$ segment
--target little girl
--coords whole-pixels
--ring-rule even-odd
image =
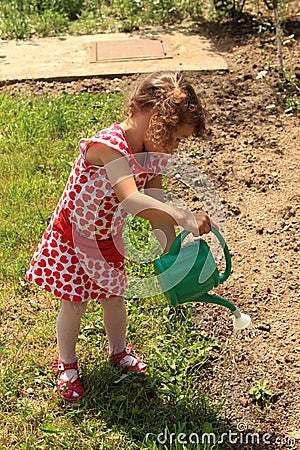
[[[170,155],[176,150],[181,140],[191,135],[202,136],[205,131],[205,108],[191,85],[180,72],[158,72],[147,76],[137,88],[130,101],[125,120],[99,132],[93,138],[80,140],[80,153],[73,166],[64,191],[50,222],[35,252],[27,272],[28,280],[60,298],[62,303],[56,326],[59,357],[54,369],[58,371],[58,393],[65,400],[71,402],[83,398],[84,392],[78,373],[78,367],[75,349],[82,317],[91,298],[99,300],[103,308],[103,316],[110,356],[114,362],[126,371],[147,373],[147,367],[132,350],[131,344],[125,345],[126,331],[126,313],[124,293],[126,287],[125,260],[122,236],[122,228],[125,216],[129,213],[149,220],[164,251],[168,251],[175,237],[175,224],[197,236],[210,232],[210,220],[206,213],[193,214],[189,211],[167,205],[163,200],[162,176]]]

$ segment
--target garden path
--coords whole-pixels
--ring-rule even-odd
[[[144,73],[160,70],[187,70],[191,71],[214,70],[227,70],[227,63],[223,54],[216,49],[211,40],[198,30],[194,31],[189,27],[182,26],[165,29],[155,29],[151,28],[133,33],[100,34],[79,36],[63,36],[44,38],[36,38],[26,41],[0,41],[0,82],[8,82],[28,80],[67,79],[75,79],[101,75],[112,75]],[[96,45],[98,45],[98,58],[95,58]],[[158,47],[162,40],[162,54]],[[127,47],[122,50],[123,45]]]

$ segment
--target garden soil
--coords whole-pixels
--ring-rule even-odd
[[[200,388],[211,395],[216,401],[223,400],[226,419],[238,433],[231,448],[240,449],[300,448],[300,318],[299,313],[300,291],[300,134],[299,111],[292,111],[294,103],[286,104],[286,98],[297,93],[289,86],[281,87],[277,67],[276,40],[270,38],[261,45],[261,35],[254,34],[248,20],[235,25],[202,23],[201,28],[220,50],[226,52],[229,70],[217,72],[192,72],[186,73],[205,98],[210,120],[210,129],[204,141],[191,139],[180,147],[178,156],[186,158],[206,175],[218,194],[226,219],[226,240],[232,255],[232,276],[214,292],[233,302],[244,312],[251,316],[255,330],[239,335],[233,331],[230,315],[224,307],[208,304],[196,304],[195,319],[201,337],[212,338],[216,345],[207,364],[202,368]],[[96,77],[74,81],[24,82],[1,86],[0,90],[11,95],[58,95],[64,91],[74,94],[85,91],[96,93],[120,89],[127,92],[139,76],[135,75],[116,78]],[[300,30],[298,5],[295,14],[287,24],[287,37],[284,47],[284,68],[294,72],[299,85],[300,71]],[[194,211],[202,206],[202,201],[189,192],[189,188],[175,179],[168,182],[174,193],[187,200]],[[257,403],[249,391],[256,383],[265,381],[272,394],[263,391],[264,398]],[[259,445],[250,439],[246,442],[247,433],[259,433]]]

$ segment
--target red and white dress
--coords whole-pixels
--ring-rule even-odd
[[[126,134],[117,121],[112,126],[97,133],[95,137],[88,139],[82,139],[79,143],[80,153],[73,166],[65,188],[49,224],[33,256],[26,274],[27,279],[31,282],[65,300],[79,302],[102,298],[111,298],[124,295],[126,284],[124,247],[122,236],[123,223],[127,213],[122,207],[113,189],[106,172],[105,167],[96,166],[89,163],[85,157],[89,145],[94,142],[100,142],[120,152],[127,160],[139,190],[143,189],[148,181],[165,171],[168,161],[168,156],[160,153],[146,153],[146,160],[144,165],[140,165],[135,158],[126,139]]]

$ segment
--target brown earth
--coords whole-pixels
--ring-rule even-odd
[[[299,103],[299,91],[287,84],[282,88],[277,70],[276,41],[271,37],[261,45],[261,35],[254,34],[249,19],[235,25],[201,24],[201,32],[207,33],[219,50],[227,51],[229,72],[192,72],[189,77],[205,96],[211,121],[209,134],[203,143],[192,139],[181,147],[180,152],[204,172],[217,191],[226,215],[226,239],[232,255],[233,273],[224,284],[216,289],[217,293],[232,301],[244,312],[251,315],[255,330],[249,336],[233,334],[229,315],[224,308],[206,304],[197,305],[195,318],[201,334],[212,337],[221,345],[214,350],[212,362],[203,368],[204,379],[203,386],[217,400],[223,398],[228,421],[239,430],[238,438],[231,448],[263,449],[278,448],[300,448],[300,336],[299,313],[300,287],[300,186],[300,145],[299,111],[290,112],[285,104],[287,97],[298,94],[295,98]],[[85,91],[100,92],[120,88],[126,91],[138,76],[127,76],[113,79],[94,78],[68,82],[27,82],[1,86],[0,91],[10,93],[59,95],[63,90],[72,93]],[[286,25],[288,38],[284,48],[284,68],[295,73],[298,84],[300,75],[300,36],[299,5],[295,2],[295,13]],[[266,401],[256,403],[248,392],[256,381],[267,380],[272,394],[265,397],[271,408],[266,407]],[[188,194],[188,187],[171,182],[174,192],[185,198]],[[260,433],[259,444],[246,443],[246,433]],[[267,71],[261,79],[256,76],[263,70]],[[191,205],[197,207],[197,201]]]

